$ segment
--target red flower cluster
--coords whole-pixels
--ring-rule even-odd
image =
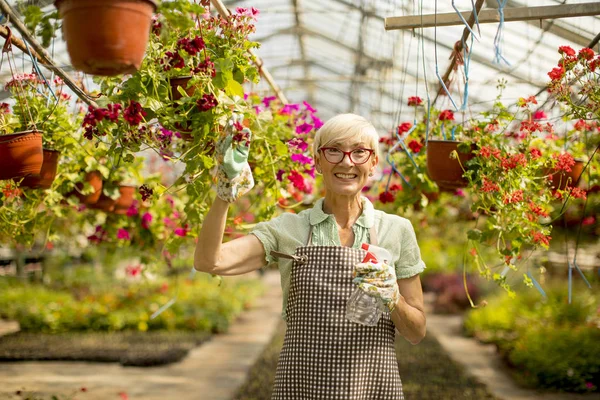
[[[106,132],[99,132],[96,125],[106,119],[112,122],[117,122],[122,106],[117,103],[110,104],[105,108],[97,108],[90,105],[83,121],[82,125],[85,129],[84,137],[90,141],[94,135],[106,135]]]
[[[306,185],[304,177],[298,172],[294,170],[293,170],[289,173],[288,178],[292,183],[294,187],[301,191],[306,192],[308,189],[307,185]]]
[[[145,184],[141,185],[138,190],[142,198],[142,201],[146,201],[147,200],[153,195],[153,189],[152,189]]]
[[[216,71],[215,64],[207,57],[204,61],[198,64],[197,67],[193,68],[192,71],[193,73],[197,73],[201,72],[211,76],[211,77],[215,77],[216,75]]]
[[[555,170],[562,170],[567,172],[571,172],[572,168],[575,164],[575,161],[572,155],[568,153],[563,153],[559,155],[553,154],[553,158],[557,159],[557,163],[555,167]]]
[[[559,66],[554,68],[549,72],[548,71],[548,75],[552,81],[556,81],[561,79],[564,75],[566,71],[565,70],[563,66]]]
[[[442,121],[453,121],[454,119],[454,115],[453,111],[449,110],[443,110],[439,115],[439,120]]]
[[[205,43],[202,38],[198,36],[192,39],[186,38],[179,39],[177,43],[178,49],[182,49],[192,56],[196,55],[199,52],[205,48]]]
[[[381,192],[379,196],[379,201],[384,204],[394,202],[395,198],[394,194],[389,191],[383,191],[385,192]]]
[[[180,69],[185,67],[185,61],[177,51],[173,52],[169,51],[165,53],[165,58],[161,59],[160,63],[163,64],[163,70],[168,71],[173,68]]]
[[[517,203],[521,201],[523,201],[523,191],[521,190],[517,190],[512,193],[505,194],[503,201],[504,204],[512,204]]]
[[[535,215],[544,217],[548,217],[549,215],[545,210],[544,212],[543,208],[537,205],[532,201],[530,200],[528,204],[530,211],[532,211]]]
[[[483,182],[481,188],[482,191],[486,193],[493,192],[497,192],[500,190],[499,185],[493,182],[488,180],[487,178],[483,178]]]
[[[414,154],[415,153],[419,153],[421,149],[424,145],[420,142],[416,140],[411,140],[408,144],[408,146]]]
[[[215,107],[218,103],[216,97],[211,93],[207,93],[209,94],[204,94],[203,97],[196,102],[197,108],[202,112],[204,112],[209,110]]]
[[[420,97],[416,96],[412,96],[408,98],[408,105],[411,106],[418,106],[422,104],[423,102],[423,101]]]
[[[537,159],[542,156],[542,154],[540,150],[536,148],[531,148],[530,151],[530,155],[532,159]]]
[[[408,122],[404,122],[399,125],[398,124],[397,131],[399,136],[403,136],[402,135],[410,130],[412,126],[412,123]]]
[[[558,52],[562,55],[569,57],[572,57],[576,55],[576,53],[574,49],[573,49],[569,46],[560,46],[558,50]]]
[[[507,170],[513,169],[520,165],[520,166],[524,166],[523,167],[527,165],[527,158],[525,154],[519,153],[506,158],[501,159],[501,164],[504,169]]]
[[[533,242],[536,243],[543,245],[541,246],[547,247],[549,246],[549,242],[552,238],[540,232],[533,232],[532,230]]]
[[[139,103],[135,101],[130,101],[129,106],[124,110],[123,117],[130,125],[135,126],[139,125],[142,121],[144,116],[148,115],[147,114]]]
[[[488,158],[493,155],[495,158],[500,158],[500,150],[496,148],[491,148],[488,146],[482,146],[480,150],[479,149],[479,154],[481,157]]]
[[[575,187],[571,188],[571,196],[574,198],[579,198],[584,200],[587,198],[587,194],[585,190],[578,187]]]

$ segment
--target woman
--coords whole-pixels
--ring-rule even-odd
[[[288,326],[277,369],[272,399],[404,399],[394,348],[395,329],[412,344],[418,344],[424,336],[426,324],[419,273],[425,269],[411,224],[407,219],[375,210],[369,200],[360,194],[378,163],[378,136],[374,127],[362,117],[351,114],[341,114],[327,121],[317,133],[314,142],[315,168],[323,177],[326,194],[313,208],[296,214],[286,213],[267,222],[260,222],[249,235],[222,244],[229,201],[234,201],[252,186],[247,160],[248,146],[232,146],[229,138],[221,146],[218,195],[207,215],[200,233],[195,255],[195,269],[219,275],[236,275],[253,271],[278,260],[283,291],[283,317]],[[387,309],[375,326],[366,326],[349,321],[345,315],[347,301],[358,282],[367,283],[359,285]],[[366,252],[360,248],[363,243],[375,244],[388,250],[392,259],[385,263],[368,264],[363,262]],[[370,270],[365,265],[377,266],[378,271]]]

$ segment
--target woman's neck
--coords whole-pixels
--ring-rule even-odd
[[[323,204],[323,211],[328,214],[333,214],[336,221],[340,229],[350,229],[355,222],[360,216],[363,210],[362,200],[360,195],[354,196],[330,196],[326,195]]]

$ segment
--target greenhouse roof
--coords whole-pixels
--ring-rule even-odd
[[[354,112],[369,118],[381,131],[388,131],[400,121],[412,119],[412,110],[406,106],[406,97],[417,95],[433,102],[440,87],[438,75],[442,76],[450,64],[450,57],[464,30],[464,25],[444,26],[411,30],[384,30],[384,18],[394,16],[435,14],[454,12],[451,2],[435,0],[323,0],[318,2],[303,0],[225,0],[224,4],[232,10],[238,7],[256,7],[260,12],[252,39],[261,43],[258,54],[290,102],[309,101],[325,119],[337,113]],[[452,96],[440,95],[436,102],[438,108],[454,108],[452,101],[460,108],[464,101],[465,77],[469,78],[467,109],[475,110],[487,107],[497,96],[496,84],[501,77],[509,82],[501,97],[507,102],[513,102],[520,97],[533,95],[543,90],[548,80],[547,73],[558,63],[558,46],[569,45],[576,49],[588,46],[600,31],[600,16],[512,22],[505,22],[502,27],[501,62],[495,62],[497,52],[494,43],[499,23],[480,24],[480,35],[472,42],[469,37],[466,42],[471,51],[469,68],[458,67],[448,88]],[[529,0],[504,0],[507,8],[598,2],[587,1]],[[63,42],[58,38],[49,50],[59,65],[68,70],[69,59]],[[454,0],[456,7],[462,11],[472,11],[474,0]],[[26,56],[15,53],[17,65],[24,70],[30,67]],[[273,93],[263,80],[254,90],[266,94]],[[498,8],[499,0],[485,0],[483,8]],[[28,1],[41,5],[52,11],[52,0]],[[5,81],[10,72],[5,61],[2,72]],[[91,86],[91,79],[85,77],[84,82]]]

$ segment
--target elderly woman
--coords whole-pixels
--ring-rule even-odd
[[[314,140],[315,169],[323,176],[326,196],[318,200],[312,209],[295,214],[286,213],[269,221],[259,223],[249,235],[222,244],[229,202],[234,201],[253,186],[252,178],[247,162],[248,147],[232,146],[230,139],[221,144],[218,197],[207,214],[200,233],[195,254],[195,269],[220,275],[237,275],[257,270],[272,262],[278,262],[283,292],[283,318],[288,325],[276,373],[273,399],[404,399],[394,347],[395,329],[412,344],[420,343],[425,334],[426,321],[419,275],[425,268],[411,223],[407,219],[375,210],[369,200],[360,194],[378,164],[378,136],[374,127],[364,118],[351,114],[341,114],[327,121],[318,131]],[[357,286],[366,292],[386,310],[373,327],[350,321],[346,316],[347,301]],[[366,261],[363,243],[386,249],[391,259]]]

